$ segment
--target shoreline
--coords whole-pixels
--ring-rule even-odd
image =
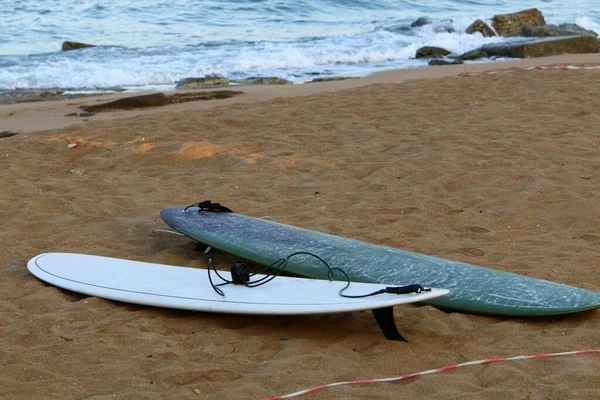
[[[410,80],[433,79],[469,73],[473,73],[539,66],[567,64],[587,65],[600,64],[600,54],[590,54],[562,55],[537,58],[442,66],[431,66],[420,68],[400,69],[378,72],[363,78],[336,81],[287,85],[264,85],[246,86],[236,85],[234,89],[244,91],[242,95],[222,100],[197,101],[152,108],[105,112],[86,117],[66,116],[69,114],[80,111],[79,106],[111,101],[127,97],[137,96],[150,93],[157,93],[157,91],[121,92],[108,94],[79,96],[58,100],[12,103],[0,105],[0,131],[8,131],[18,133],[27,133],[44,130],[62,128],[90,121],[104,121],[165,112],[180,112],[190,110],[204,110],[231,104],[264,101],[280,97],[285,98],[311,95],[326,92],[335,92],[374,84],[397,83]],[[233,86],[204,90],[226,90],[234,88]],[[165,91],[163,93],[184,93],[192,91]]]

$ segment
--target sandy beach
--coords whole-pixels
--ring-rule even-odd
[[[0,130],[19,133],[0,140],[0,266],[0,326],[0,398],[157,399],[261,399],[339,381],[391,377],[474,360],[600,348],[598,310],[566,316],[536,319],[498,318],[441,311],[429,306],[396,306],[395,318],[408,343],[386,341],[369,312],[295,317],[252,317],[188,312],[124,304],[64,291],[39,281],[26,270],[27,260],[42,252],[73,252],[206,269],[207,259],[185,238],[152,233],[152,228],[166,228],[158,214],[161,209],[212,199],[249,216],[271,215],[283,223],[599,291],[600,219],[600,69],[516,69],[536,65],[600,66],[599,54],[392,71],[361,79],[317,84],[235,87],[245,94],[226,100],[200,101],[142,110],[99,113],[89,118],[65,117],[82,105],[108,101],[126,94],[48,102],[0,105]],[[600,398],[600,354],[473,366],[396,383],[379,383],[331,388],[300,398],[589,399]],[[212,255],[220,266],[236,260],[219,253]],[[485,71],[499,73],[458,76]]]

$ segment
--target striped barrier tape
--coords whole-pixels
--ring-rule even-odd
[[[513,72],[533,70],[561,69],[564,70],[589,70],[600,69],[600,65],[583,67],[584,66],[562,65],[557,66],[536,66],[523,68],[509,69],[501,71],[490,71],[476,72],[470,73],[466,72],[459,74],[459,78],[460,77],[483,76],[509,72]]]
[[[267,400],[277,400],[290,398],[312,393],[332,387],[347,385],[357,385],[380,382],[390,382],[403,380],[452,370],[463,367],[477,365],[482,365],[510,361],[514,361],[532,359],[543,359],[553,357],[589,354],[596,353],[600,353],[600,349],[590,349],[588,350],[573,351],[567,352],[546,354],[524,355],[507,358],[496,358],[467,362],[438,368],[421,372],[388,378],[372,379],[368,379],[352,381],[340,382],[318,386],[286,395],[268,398]]]

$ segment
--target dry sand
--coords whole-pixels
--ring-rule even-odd
[[[164,226],[157,214],[161,209],[211,199],[250,216],[272,215],[283,223],[486,266],[600,291],[598,264],[600,240],[600,70],[537,70],[460,78],[452,67],[448,77],[418,78],[438,69],[403,72],[412,79],[377,78],[326,85],[299,85],[283,88],[247,88],[245,100],[186,104],[176,108],[105,114],[76,126],[61,116],[75,110],[60,102],[0,106],[0,128],[22,133],[0,141],[0,297],[0,398],[165,399],[214,399],[264,398],[337,381],[394,376],[482,358],[599,348],[600,311],[536,320],[497,318],[443,312],[429,306],[397,306],[395,317],[409,343],[385,341],[369,311],[332,316],[274,317],[234,316],[166,310],[118,303],[67,292],[40,282],[26,271],[26,261],[38,253],[52,251],[77,252],[191,267],[205,267],[207,261],[186,238],[151,233],[152,228]],[[403,382],[332,388],[305,398],[358,398],[595,399],[600,397],[599,354],[471,367]],[[42,131],[54,109],[57,129]],[[228,256],[216,254],[220,265],[231,261]],[[587,62],[600,64],[597,55]]]

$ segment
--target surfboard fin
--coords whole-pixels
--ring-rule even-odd
[[[193,250],[197,252],[202,252],[206,254],[208,254],[211,252],[212,248],[209,246],[199,242],[197,242]]]
[[[393,311],[393,307],[388,307],[377,309],[373,309],[372,312],[377,322],[385,337],[389,340],[403,341],[406,342],[406,339],[402,337],[397,328],[394,320]]]

